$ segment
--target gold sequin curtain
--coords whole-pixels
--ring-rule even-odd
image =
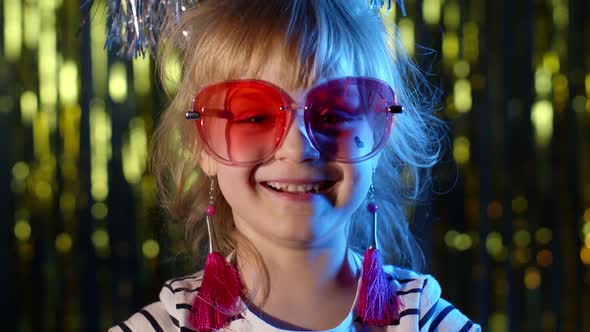
[[[408,16],[402,17],[394,7],[385,20],[397,23],[407,49],[444,93],[440,114],[450,125],[451,143],[447,160],[441,165],[437,183],[440,192],[434,192],[430,203],[418,209],[414,226],[429,261],[429,270],[443,285],[443,295],[489,331],[588,331],[590,325],[590,243],[590,77],[590,4],[585,0],[525,0],[521,1],[441,0],[405,0]],[[104,51],[107,17],[104,1],[96,1],[86,14],[80,9],[85,1],[59,0],[3,0],[0,10],[0,118],[1,148],[0,243],[3,331],[102,331],[154,300],[164,279],[186,272],[181,229],[167,225],[157,207],[154,184],[146,169],[147,149],[156,118],[167,103],[160,86],[176,82],[156,82],[153,61],[148,57],[126,61]],[[178,75],[178,66],[172,58],[167,66],[172,78]]]

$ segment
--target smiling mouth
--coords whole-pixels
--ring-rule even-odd
[[[262,184],[272,190],[277,192],[286,193],[300,194],[313,193],[320,193],[325,191],[331,188],[335,183],[334,181],[322,181],[322,182],[306,184],[295,184],[275,182],[266,182]]]

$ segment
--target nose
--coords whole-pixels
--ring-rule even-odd
[[[312,144],[305,128],[304,118],[300,109],[294,114],[294,118],[287,131],[287,133],[281,145],[275,153],[275,160],[287,160],[298,163],[303,162],[314,161],[320,158],[320,153]]]

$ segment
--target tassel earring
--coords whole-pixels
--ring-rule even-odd
[[[367,207],[368,211],[373,215],[373,228],[371,244],[364,256],[362,266],[361,282],[357,309],[361,319],[365,323],[376,326],[383,326],[392,325],[399,317],[401,306],[400,300],[383,270],[381,254],[379,250],[377,234],[377,217],[378,207],[374,201],[374,186],[371,184],[369,191],[369,203]]]
[[[240,296],[243,291],[243,284],[237,271],[226,259],[220,252],[214,251],[212,227],[211,226],[212,217],[216,212],[214,196],[215,184],[213,179],[211,179],[209,194],[209,203],[205,211],[205,216],[209,239],[209,253],[206,260],[202,282],[198,293],[193,302],[191,314],[189,318],[190,325],[199,332],[208,332],[225,327],[230,321],[232,317],[240,314],[243,308]]]

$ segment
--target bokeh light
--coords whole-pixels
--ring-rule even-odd
[[[528,207],[528,202],[525,196],[516,196],[512,201],[512,208],[515,213],[525,213]]]
[[[550,266],[553,262],[553,257],[552,252],[546,249],[543,249],[537,253],[537,264],[541,267],[546,267]]]
[[[590,248],[585,246],[586,247],[581,248],[580,253],[580,258],[583,263],[587,265],[590,265]]]
[[[109,71],[109,85],[108,83],[109,91],[109,95],[114,102],[119,103],[124,102],[127,96],[127,77],[126,68],[124,64],[120,62],[115,62],[117,63],[112,64]]]
[[[16,238],[21,241],[28,241],[31,235],[31,227],[28,221],[24,220],[19,220],[15,223],[14,228],[14,233]]]
[[[529,245],[531,238],[530,233],[526,230],[519,230],[514,233],[514,242],[517,246],[522,247],[526,247]]]
[[[534,126],[535,130],[535,134],[537,144],[541,147],[547,146],[551,139],[553,132],[553,106],[548,100],[542,100],[535,103],[532,108],[531,116],[531,120]]]
[[[62,233],[58,234],[55,240],[55,246],[57,251],[64,254],[68,253],[71,251],[73,244],[73,240],[70,234],[66,233]]]
[[[144,241],[144,242],[142,246],[142,252],[145,257],[149,259],[153,259],[155,258],[159,255],[160,249],[158,242],[152,239],[151,239]]]
[[[108,234],[105,230],[101,229],[96,229],[92,234],[92,242],[97,249],[98,250],[102,250],[108,247],[109,245],[109,238]]]
[[[537,243],[542,245],[546,245],[550,243],[552,239],[552,232],[549,228],[543,227],[535,231],[535,239]]]
[[[538,289],[540,285],[542,280],[541,275],[538,269],[534,267],[530,267],[525,270],[524,279],[525,287],[530,290]]]
[[[503,208],[501,203],[497,201],[493,201],[488,205],[487,210],[487,214],[490,219],[498,219],[502,217],[503,213]]]
[[[590,178],[588,173],[590,142],[590,64],[587,60],[588,40],[584,39],[589,21],[579,9],[588,7],[584,0],[542,0],[531,6],[490,1],[424,0],[420,2],[406,1],[407,16],[400,15],[399,7],[381,11],[388,31],[399,34],[408,53],[432,85],[416,86],[410,94],[431,90],[441,98],[438,104],[417,105],[420,112],[434,112],[447,125],[451,140],[429,151],[442,159],[433,175],[433,190],[426,190],[424,203],[404,211],[411,219],[432,273],[443,286],[443,296],[488,330],[581,330],[590,325],[586,287],[590,287]],[[19,294],[16,323],[4,321],[6,331],[58,330],[65,332],[85,330],[84,324],[101,321],[90,329],[104,330],[136,311],[139,300],[157,294],[164,280],[196,272],[193,260],[185,264],[184,222],[172,223],[159,207],[160,197],[148,168],[149,143],[158,122],[183,78],[178,54],[168,57],[160,69],[150,53],[128,61],[104,50],[110,1],[94,1],[88,17],[84,17],[79,4],[58,0],[8,0],[1,3],[0,74],[0,110],[6,146],[4,183],[9,185],[6,201],[11,206],[1,212],[5,227],[1,250],[14,253],[7,266],[8,294]],[[194,185],[199,173],[196,168],[177,190],[183,194]],[[35,305],[31,285],[42,285],[46,291],[42,301]],[[415,77],[402,75],[402,83],[412,85]],[[411,174],[400,165],[405,180],[412,181]],[[96,282],[85,279],[87,271],[96,274]],[[165,78],[158,79],[156,69],[164,70]],[[460,292],[469,286],[482,291]],[[85,287],[72,287],[83,280]]]
[[[460,137],[455,138],[453,146],[453,155],[455,160],[460,164],[465,164],[469,162],[470,156],[470,144],[469,139],[463,136],[458,136]]]

